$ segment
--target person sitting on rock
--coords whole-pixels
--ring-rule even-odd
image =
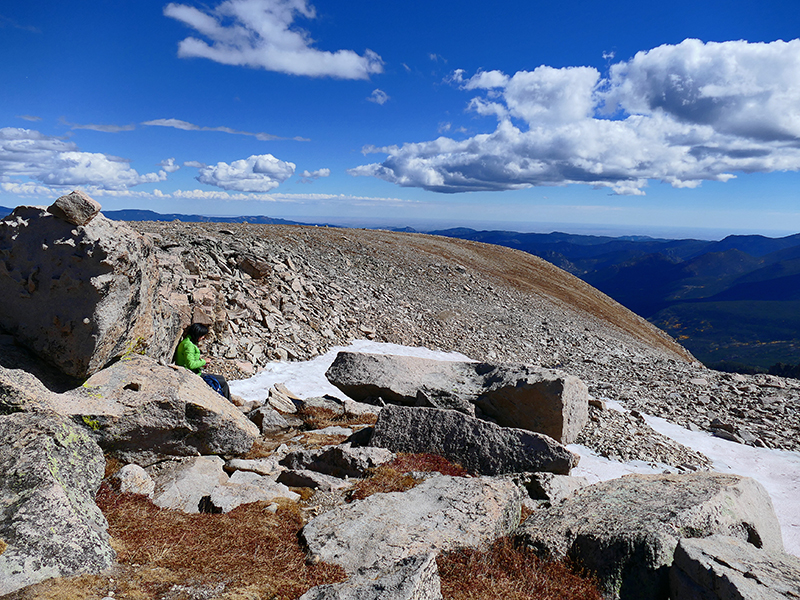
[[[175,352],[175,363],[201,376],[209,386],[229,400],[230,396],[229,386],[223,376],[202,373],[202,369],[206,364],[205,359],[201,358],[199,346],[201,340],[208,334],[209,330],[207,326],[200,323],[194,323],[185,329],[184,335]]]

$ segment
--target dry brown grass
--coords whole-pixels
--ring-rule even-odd
[[[377,416],[373,414],[368,414],[357,416],[339,415],[333,410],[320,407],[304,407],[297,412],[297,416],[302,419],[309,430],[320,429],[332,426],[340,426],[345,427],[364,424],[371,425],[377,421]]]
[[[347,496],[348,501],[360,500],[376,493],[401,492],[409,490],[419,484],[423,480],[414,478],[410,472],[439,472],[445,475],[460,476],[468,476],[468,472],[463,467],[435,454],[415,454],[401,453],[391,462],[373,469],[369,476],[356,482],[352,489]]]
[[[501,538],[487,551],[464,549],[439,556],[437,560],[441,581],[442,594],[445,600],[484,600],[488,598],[501,598],[505,600],[601,600],[601,595],[592,579],[580,575],[564,563],[542,561],[527,550],[515,547],[509,538]]]
[[[299,544],[298,533],[303,523],[297,504],[283,502],[275,515],[264,510],[266,503],[244,505],[226,514],[190,514],[158,508],[143,496],[120,494],[103,485],[96,501],[108,519],[112,543],[118,554],[118,566],[110,585],[107,577],[86,576],[55,580],[29,588],[18,599],[48,598],[70,600],[101,598],[112,588],[117,598],[148,600],[165,597],[175,600],[192,597],[191,592],[173,586],[209,590],[220,589],[213,597],[228,600],[261,599],[294,600],[313,586],[345,580],[342,568],[322,563],[307,565],[306,556]]]

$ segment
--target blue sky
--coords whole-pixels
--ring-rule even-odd
[[[0,205],[43,204],[75,188],[84,189],[107,209],[133,208],[214,215],[257,214],[309,221],[491,227],[633,233],[700,230],[778,234],[800,232],[800,14],[794,1],[675,1],[666,3],[571,1],[478,3],[473,1],[402,2],[250,0],[169,3],[146,0],[87,0],[77,3],[8,0],[0,8]]]

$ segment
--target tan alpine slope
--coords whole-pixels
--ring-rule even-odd
[[[438,236],[403,234],[382,231],[377,233],[386,236],[408,236],[395,242],[407,245],[422,253],[428,253],[469,267],[524,293],[540,294],[561,302],[574,309],[584,311],[617,327],[649,345],[673,353],[686,360],[694,360],[690,353],[664,332],[587,283],[540,258],[519,250],[488,244]]]

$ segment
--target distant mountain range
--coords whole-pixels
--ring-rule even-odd
[[[777,362],[800,363],[800,234],[779,238],[770,238],[758,235],[729,236],[720,241],[654,239],[645,237],[618,238],[557,233],[544,234],[473,230],[456,228],[429,233],[507,246],[536,255],[576,275],[672,335],[707,365],[734,367],[738,364],[765,369]]]
[[[242,223],[265,224],[304,225],[302,223],[264,216],[252,216],[212,217],[200,215],[170,214],[163,214],[148,210],[126,209],[125,210],[109,211],[103,210],[102,214],[111,220],[126,221],[162,221],[203,222]],[[11,213],[14,209],[0,206],[0,218]]]
[[[764,370],[776,363],[800,363],[800,234],[779,238],[756,235],[731,235],[719,241],[658,239],[644,236],[607,237],[554,232],[548,234],[454,228],[426,232],[431,234],[483,242],[517,249],[540,257],[584,280],[672,335],[705,364],[724,368],[753,367]],[[266,216],[212,217],[198,215],[162,214],[144,210],[102,211],[110,219],[132,221],[239,222],[262,224],[305,224]],[[14,210],[0,207],[0,217]],[[411,228],[393,229],[414,232]]]

